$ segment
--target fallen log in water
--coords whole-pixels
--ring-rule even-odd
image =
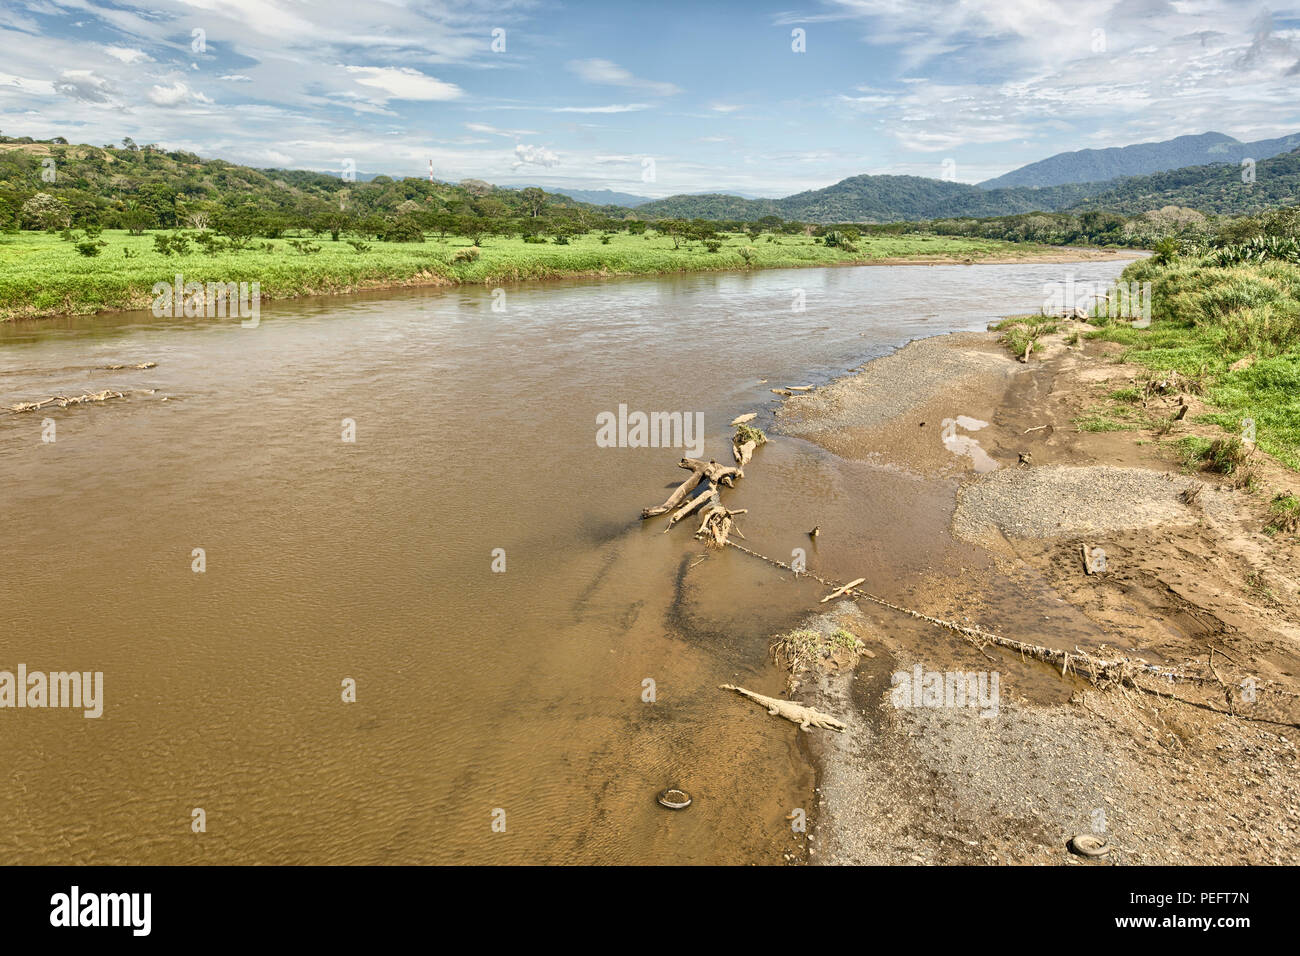
[[[761,430],[737,419],[737,429],[732,440],[733,456],[739,467],[743,468],[750,460],[754,451],[758,446],[766,443],[768,439]],[[742,416],[742,418],[749,418],[753,416]]]
[[[662,505],[644,509],[641,514],[642,519],[653,517],[669,512],[678,506],[702,481],[707,480],[712,484],[724,484],[733,488],[735,479],[744,477],[742,469],[722,465],[714,460],[707,462],[689,458],[683,458],[679,461],[678,466],[692,471],[692,475],[682,482]]]
[[[728,544],[731,531],[741,534],[735,524],[736,516],[747,513],[747,509],[728,510],[721,502],[721,485],[734,489],[736,480],[744,477],[744,467],[751,459],[755,449],[768,440],[762,431],[747,424],[757,415],[751,413],[737,417],[732,423],[737,429],[732,441],[733,454],[737,463],[736,467],[725,466],[712,459],[707,462],[698,459],[682,458],[677,465],[692,472],[661,505],[643,509],[640,516],[645,519],[672,512],[665,533],[683,519],[703,508],[701,522],[694,536],[710,547],[723,548]],[[692,495],[703,484],[703,489]]]
[[[711,483],[705,491],[680,507],[670,518],[665,534],[678,522],[705,504],[720,504],[717,486]]]
[[[694,537],[705,541],[706,545],[722,549],[728,542],[729,535],[732,530],[735,516],[747,513],[747,509],[729,510],[716,501],[705,515]],[[735,528],[737,534],[744,538],[739,529]]]
[[[755,442],[751,440],[737,445],[733,440],[733,456],[739,467],[743,468],[749,461],[756,446]]]

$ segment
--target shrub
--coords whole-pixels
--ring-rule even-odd
[[[380,238],[384,241],[393,242],[425,242],[424,234],[419,224],[409,217],[396,217],[385,221]]]
[[[839,230],[833,230],[825,234],[823,241],[827,247],[838,248],[847,252],[852,252],[857,251],[856,247],[846,233]]]
[[[1179,251],[1179,241],[1171,236],[1165,236],[1154,245],[1152,258],[1160,265],[1167,265],[1177,258]]]

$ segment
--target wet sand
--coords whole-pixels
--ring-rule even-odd
[[[824,388],[787,399],[776,417],[782,434],[817,443],[847,465],[862,461],[906,477],[890,517],[925,541],[924,569],[902,603],[924,613],[1046,647],[1143,658],[1224,680],[1158,694],[1129,687],[1101,686],[995,647],[979,648],[953,633],[865,601],[840,600],[805,626],[848,629],[873,650],[852,669],[807,674],[798,698],[850,724],[845,735],[816,731],[801,735],[818,773],[818,802],[810,835],[790,860],[817,863],[952,864],[1297,863],[1300,859],[1300,777],[1296,749],[1300,653],[1296,543],[1262,534],[1268,496],[1300,485],[1295,474],[1261,460],[1262,491],[1230,489],[1213,476],[1181,472],[1171,449],[1147,431],[1081,433],[1072,422],[1103,393],[1129,384],[1137,370],[1111,362],[1115,350],[1097,343],[1067,348],[1064,333],[1048,338],[1028,365],[1014,360],[992,333],[965,333],[915,342]],[[995,717],[966,706],[895,707],[890,677],[919,665],[926,671],[998,672],[1001,702]],[[879,541],[829,562],[830,579],[846,582],[861,567],[871,590]],[[1065,844],[1075,834],[1103,835],[1112,850],[1096,860],[1072,855]],[[1085,574],[1082,545],[1105,550],[1106,572]],[[1214,433],[1214,427],[1179,423],[1167,438]],[[1271,689],[1250,702],[1239,681],[1248,677]],[[854,536],[853,524],[826,524],[826,539]],[[1198,482],[1205,489],[1191,505],[1179,493]],[[810,571],[829,569],[810,557]]]

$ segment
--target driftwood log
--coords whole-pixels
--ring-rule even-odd
[[[641,516],[644,519],[664,514],[678,507],[701,482],[706,480],[712,485],[724,484],[728,487],[734,487],[735,479],[745,477],[742,468],[725,466],[713,460],[705,462],[698,459],[682,458],[677,466],[692,471],[691,476],[684,480],[662,505],[643,509]]]
[[[726,546],[733,531],[743,538],[735,524],[736,517],[747,513],[747,509],[728,509],[721,501],[721,487],[734,488],[736,480],[744,477],[744,467],[751,459],[756,447],[767,440],[762,432],[747,425],[757,415],[750,413],[740,416],[731,423],[738,428],[732,440],[732,449],[737,465],[733,467],[724,465],[712,459],[708,461],[690,458],[679,459],[678,466],[691,472],[662,504],[641,510],[641,518],[647,519],[671,512],[665,533],[691,514],[700,512],[701,520],[694,536],[710,547],[721,548]]]
[[[706,504],[721,506],[717,486],[710,483],[705,491],[693,498],[674,512],[664,533],[669,532],[676,523]]]
[[[733,439],[733,455],[738,467],[743,469],[749,462],[756,447],[756,441],[750,440],[738,445]]]
[[[744,537],[737,528],[732,529],[735,516],[747,513],[747,509],[729,510],[724,507],[716,499],[704,516],[699,528],[695,534],[695,538],[703,540],[709,547],[724,548],[733,529],[742,539]]]

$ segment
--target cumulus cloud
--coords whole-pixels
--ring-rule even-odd
[[[169,86],[154,85],[148,92],[148,100],[154,105],[165,108],[172,108],[185,105],[196,104],[212,104],[212,100],[198,91],[192,90],[185,82],[178,80]]]
[[[534,165],[549,168],[559,165],[560,161],[559,156],[546,147],[523,144],[516,144],[514,152],[516,158],[512,164],[512,169],[517,169],[526,165]]]
[[[541,16],[536,0],[358,4],[353,0],[26,0],[0,9],[0,105],[6,133],[107,143],[123,136],[234,161],[334,169],[338,155],[354,156],[367,171],[422,175],[431,156],[443,177],[609,187],[650,194],[730,190],[770,196],[812,188],[855,174],[906,171],[935,176],[943,158],[954,157],[962,178],[986,178],[1062,150],[1116,145],[1213,130],[1253,140],[1300,131],[1300,36],[1291,0],[1270,19],[1242,0],[798,0],[774,20],[808,28],[809,57],[793,58],[785,41],[748,49],[742,68],[715,40],[632,23],[615,4],[598,23],[572,5],[549,5]],[[722,73],[668,72],[712,51]],[[511,30],[510,53],[490,54],[487,41],[496,26]],[[207,30],[208,54],[200,59],[189,53],[191,23]],[[640,158],[648,150],[657,158],[657,183],[641,183]],[[745,136],[725,146],[721,132],[744,119]],[[700,91],[681,89],[666,78],[699,75]],[[234,122],[214,124],[212,96]],[[671,117],[655,113],[671,102]]]

